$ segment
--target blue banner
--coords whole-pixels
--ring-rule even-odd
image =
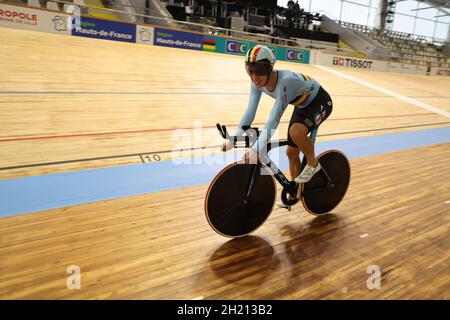
[[[154,39],[154,45],[194,50],[202,50],[203,42],[203,35],[171,30],[155,28]]]
[[[81,17],[81,28],[75,28],[72,32],[73,35],[92,38],[105,39],[119,41],[131,42],[135,42],[136,36],[136,26],[133,24],[129,24],[118,22],[97,19],[93,18]]]

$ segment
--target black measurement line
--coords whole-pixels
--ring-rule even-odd
[[[47,166],[72,163],[93,161],[102,160],[122,158],[130,157],[134,157],[138,156],[143,163],[147,163],[144,160],[143,155],[157,154],[161,154],[175,152],[192,151],[202,149],[210,149],[217,148],[221,145],[216,145],[214,146],[207,146],[192,148],[169,150],[165,150],[146,152],[137,153],[120,155],[89,158],[62,161],[31,164],[14,166],[4,167],[0,167],[0,170],[9,170],[27,168],[43,166]],[[335,133],[325,134],[319,134],[318,137],[329,136],[336,136],[349,134],[356,133],[364,133],[378,131],[385,131],[389,130],[409,128],[429,126],[446,124],[450,124],[450,121],[444,122],[427,124],[404,126],[399,127],[383,128],[353,131]]]
[[[343,135],[347,134],[358,133],[370,132],[379,131],[384,131],[398,129],[408,128],[419,127],[436,125],[449,124],[450,122],[450,121],[446,122],[436,123],[430,124],[426,124],[416,125],[406,126],[387,128],[374,129],[355,131],[345,132],[317,135],[318,137],[325,136]]]
[[[216,146],[209,146],[194,148],[167,150],[148,152],[129,154],[110,156],[99,157],[91,158],[87,158],[71,160],[52,162],[23,165],[7,167],[0,167],[0,170],[8,170],[34,167],[55,165],[72,163],[93,161],[119,158],[134,157],[139,156],[141,161],[144,163],[149,163],[144,161],[143,155],[155,154],[175,152],[190,151],[200,149],[205,149],[216,148],[220,146],[218,145]]]
[[[181,91],[175,92],[176,91],[158,92],[134,92],[102,91],[98,92],[78,91],[0,91],[0,95],[12,95],[17,94],[24,95],[22,94],[35,95],[215,95],[248,96],[249,93],[245,92],[191,92],[187,91],[185,92]],[[386,95],[360,95],[338,94],[333,94],[332,96],[340,97],[344,97],[369,98],[392,98],[392,96]],[[407,96],[407,97],[415,99],[427,98],[438,99],[446,99],[450,97],[446,96]]]

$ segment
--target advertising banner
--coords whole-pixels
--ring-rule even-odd
[[[401,67],[400,68],[402,73],[415,73],[415,67],[414,65],[406,64],[401,64]]]
[[[153,45],[154,37],[154,29],[155,28],[141,25],[136,25],[136,43],[146,44],[151,45]]]
[[[338,66],[349,67],[359,69],[371,69],[373,62],[374,61],[362,59],[358,59],[350,57],[335,56],[334,58],[333,56],[333,64],[334,66]]]
[[[387,62],[386,65],[386,71],[389,72],[405,73],[414,74],[419,74],[426,75],[427,71],[427,67],[426,66],[422,66],[410,64],[406,64],[395,62]]]
[[[93,18],[81,17],[81,27],[73,29],[72,34],[76,36],[119,41],[130,42],[136,42],[136,27],[134,24],[130,24],[106,20],[102,20]]]
[[[203,42],[203,35],[196,34],[185,32],[166,29],[155,28],[154,35],[154,45],[170,47],[185,49],[194,50],[202,50]]]
[[[203,50],[206,51],[212,51],[206,49],[212,49],[212,46],[216,47],[215,48],[215,52],[222,53],[226,53],[226,38],[210,36],[204,36],[204,42]],[[206,45],[206,47],[205,48],[205,43]]]
[[[219,45],[218,42],[218,38],[213,36],[203,36],[203,51],[216,52],[220,52],[218,49]]]
[[[430,73],[431,75],[444,76],[450,76],[450,69],[446,68],[436,67],[431,67]]]
[[[284,60],[290,62],[304,63],[307,64],[309,63],[309,51],[305,50],[301,50],[289,48],[285,48],[286,52]]]
[[[251,42],[235,40],[231,39],[223,39],[218,37],[215,43],[216,45],[216,52],[219,52],[236,55],[245,55],[247,51],[260,43]],[[271,49],[275,56],[278,61],[288,61],[302,63],[309,63],[309,50],[302,50],[287,48],[288,47],[275,46],[267,44],[262,44]],[[223,41],[224,51],[221,51],[222,47],[221,39]]]
[[[225,48],[225,53],[239,55],[245,55],[247,51],[250,47],[252,47],[249,42],[245,41],[234,40],[230,39],[226,39]]]
[[[343,56],[328,54],[321,53],[320,51],[316,51],[315,59],[315,63],[319,65],[332,66],[348,68],[360,70],[386,71],[387,67],[387,63],[383,61],[380,61],[368,59],[362,59],[353,57]]]
[[[402,72],[401,65],[400,63],[391,62],[387,62],[386,72],[395,72],[400,73]]]
[[[415,68],[415,73],[418,74],[426,75],[427,73],[427,68],[426,66],[422,66],[416,65],[414,66]]]
[[[34,9],[16,6],[12,6],[0,3],[0,27],[5,27],[29,30],[52,33],[66,34],[70,35],[71,33],[70,24],[68,25],[67,21],[70,16],[66,14],[62,13]]]

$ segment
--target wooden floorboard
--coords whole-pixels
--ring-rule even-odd
[[[9,217],[0,219],[0,299],[189,299],[200,297],[207,299],[450,299],[450,248],[449,229],[450,197],[449,143],[351,160],[352,179],[345,200],[330,214],[317,218],[307,214],[299,204],[291,213],[276,207],[264,225],[249,237],[230,240],[215,233],[205,219],[203,207],[207,185],[165,191]],[[175,148],[210,147],[222,143],[214,126],[218,122],[232,126],[239,122],[247,104],[249,85],[242,57],[194,51],[0,28],[0,180],[141,163],[140,155],[155,153],[163,161],[191,154],[171,153]],[[446,117],[321,70],[313,65],[278,62],[275,67],[304,73],[318,80],[333,97],[333,114],[319,129],[319,142],[392,133],[448,127],[450,120]],[[449,78],[376,72],[366,72],[335,68],[341,72],[450,112]],[[255,120],[259,128],[263,126],[273,105],[272,98],[263,95]],[[68,267],[74,265],[81,267],[81,290],[67,290]],[[379,266],[381,273],[381,289],[367,289],[368,266]],[[180,145],[174,134],[192,135],[200,127],[203,131],[197,144]],[[288,107],[279,124],[279,138],[285,137],[292,109]],[[217,147],[201,150],[203,154],[218,153]]]
[[[263,226],[249,237],[229,240],[215,233],[208,225],[203,213],[203,202],[207,186],[192,187],[82,205],[1,219],[0,224],[2,267],[0,286],[0,297],[11,299],[190,299],[200,296],[211,299],[448,299],[450,290],[449,264],[450,254],[449,182],[448,159],[450,155],[450,144],[444,144],[351,160],[352,175],[350,187],[343,202],[330,214],[320,217],[310,216],[300,205],[290,212],[276,208]],[[82,274],[81,290],[67,290],[66,285],[66,267],[74,264],[80,266]],[[381,271],[381,289],[368,290],[366,282],[369,276],[366,269],[371,265],[378,265]],[[432,170],[425,170],[423,163],[432,164]]]

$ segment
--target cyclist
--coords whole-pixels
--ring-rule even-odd
[[[256,163],[258,154],[262,152],[276,129],[283,114],[289,104],[294,106],[287,133],[288,143],[286,153],[288,157],[291,179],[300,184],[308,182],[321,168],[320,164],[315,157],[314,145],[308,136],[312,129],[319,127],[329,116],[332,111],[332,101],[329,95],[319,83],[307,75],[286,70],[274,70],[274,65],[276,61],[274,54],[267,46],[258,45],[246,51],[245,64],[246,70],[251,80],[249,102],[246,110],[234,135],[239,137],[244,133],[243,127],[252,125],[261,96],[263,92],[275,99],[271,112],[258,140],[246,153],[245,158],[248,163]],[[308,163],[300,174],[300,151],[304,154]],[[233,147],[233,141],[227,141],[222,146],[222,151],[226,151]]]

